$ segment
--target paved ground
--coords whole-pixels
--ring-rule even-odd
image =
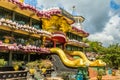
[[[116,74],[116,76],[108,75],[108,74],[102,77],[102,80],[120,80],[120,71],[117,71]],[[89,80],[97,80],[97,78],[95,77],[93,77]]]
[[[120,76],[116,76],[106,75],[107,76],[103,76],[102,79],[103,80],[120,80]],[[98,78],[94,77],[89,80],[98,80],[96,79]]]

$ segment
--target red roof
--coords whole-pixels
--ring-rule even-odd
[[[81,29],[75,28],[77,27],[72,27],[72,31],[73,30],[79,33],[84,34],[85,34],[86,37],[90,34],[86,32]]]

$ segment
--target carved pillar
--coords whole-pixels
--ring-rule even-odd
[[[54,46],[52,47],[56,47],[56,40],[53,40],[53,44]]]
[[[43,36],[42,43],[42,47],[45,47],[46,37],[47,36]]]

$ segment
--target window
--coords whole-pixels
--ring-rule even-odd
[[[0,52],[0,59],[5,59],[3,60],[8,61],[9,59],[9,55],[8,57],[9,53],[4,52]]]
[[[80,41],[82,40],[82,37],[78,36],[77,35],[77,40]]]
[[[51,56],[44,54],[39,54],[41,55],[37,54],[30,54],[30,61],[33,61],[43,59],[47,59]]]
[[[42,45],[42,41],[39,39],[40,40],[35,40],[34,39],[35,43],[34,45],[38,46],[38,47]]]
[[[69,45],[67,45],[66,48],[66,50],[71,50],[71,46]]]
[[[29,25],[30,23],[30,18],[26,16],[16,13],[15,16],[15,21],[19,23],[20,24],[25,25],[23,24]]]
[[[9,57],[8,55],[10,54],[6,52],[0,52],[0,65],[5,66],[7,66],[8,65]],[[4,63],[5,61],[5,65]]]
[[[72,33],[68,32],[67,31],[67,35],[69,39],[74,39],[80,41],[82,40],[82,37]]]
[[[32,19],[32,26],[37,29],[42,29],[42,21],[37,21],[39,20]]]
[[[77,51],[78,50],[76,46],[72,46],[75,48],[73,50]]]
[[[73,34],[72,33],[73,37],[71,38],[76,40],[77,39],[77,35]]]
[[[12,11],[2,8],[0,8],[0,18],[12,19]]]
[[[78,48],[79,51],[83,51],[83,48],[81,47]]]
[[[28,55],[26,54],[22,54],[14,53],[12,57],[12,60],[15,61],[26,61],[27,63],[28,59]]]
[[[69,39],[72,39],[73,35],[69,32],[67,32],[67,35]]]
[[[68,31],[66,35],[70,38],[70,33]]]
[[[7,36],[11,37],[11,32],[3,31],[5,30],[0,30],[0,40],[4,42],[4,41],[7,37]],[[11,41],[13,39],[9,39],[11,43]],[[5,38],[5,36],[6,36],[6,37]]]

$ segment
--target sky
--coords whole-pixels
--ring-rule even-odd
[[[105,46],[115,43],[120,43],[120,11],[119,7],[114,9],[110,7],[110,0],[37,0],[37,7],[43,7],[47,9],[47,8],[56,7],[61,7],[65,9],[67,11],[72,14],[73,8],[71,7],[75,6],[75,10],[77,14],[84,17],[85,19],[85,20],[82,24],[83,29],[90,34],[88,38],[90,40],[102,42],[104,46]],[[120,6],[120,0],[114,0],[119,6]]]

